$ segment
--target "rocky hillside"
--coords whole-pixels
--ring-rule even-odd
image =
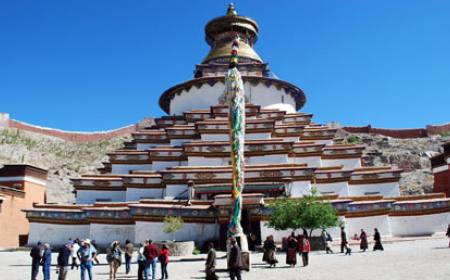
[[[24,163],[34,165],[49,170],[49,182],[47,188],[47,198],[48,202],[57,202],[61,203],[74,202],[73,188],[70,183],[70,178],[78,177],[83,174],[92,174],[97,173],[96,168],[102,167],[102,161],[106,160],[106,153],[121,147],[124,141],[128,140],[129,137],[122,137],[99,141],[81,143],[77,144],[57,138],[10,128],[4,128],[0,130],[0,164],[17,163]]]
[[[442,144],[446,142],[450,141],[450,137],[447,135],[423,138],[407,139],[398,139],[380,135],[366,134],[353,134],[347,133],[341,130],[339,134],[346,142],[366,145],[365,154],[363,158],[363,165],[372,166],[394,165],[404,170],[400,183],[401,191],[405,194],[414,194],[431,192],[433,187],[433,175],[431,171],[430,157],[442,152]]]
[[[0,129],[0,164],[15,163],[25,163],[44,168],[49,170],[48,202],[74,202],[70,179],[85,174],[92,174],[97,173],[96,169],[102,166],[102,161],[106,160],[106,153],[121,147],[125,141],[129,140],[129,136],[116,138],[109,140],[96,141],[77,144],[57,138],[8,128]],[[442,143],[450,140],[448,136],[439,136],[432,138],[408,139],[396,139],[378,135],[358,134],[350,134],[340,130],[338,135],[350,143],[361,143],[367,146],[363,165],[395,165],[405,170],[401,183],[401,188],[404,193],[414,193],[431,192],[433,183],[433,178],[430,168],[429,157],[440,151]]]

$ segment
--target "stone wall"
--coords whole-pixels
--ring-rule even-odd
[[[0,113],[0,127],[8,127],[41,134],[60,138],[65,140],[70,141],[77,143],[81,143],[91,141],[107,140],[116,137],[127,135],[137,131],[138,127],[138,124],[134,124],[113,130],[97,132],[79,132],[67,131],[43,127],[38,126],[15,120],[9,118],[9,114],[5,113]]]
[[[434,135],[438,135],[444,133],[450,133],[450,123],[442,125],[427,125],[426,128],[401,129],[395,129],[375,128],[370,125],[366,126],[347,126],[341,127],[346,131],[352,133],[365,133],[378,134],[395,138],[405,139],[408,138],[421,138],[428,137]]]

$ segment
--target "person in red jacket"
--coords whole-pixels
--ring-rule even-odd
[[[145,276],[145,279],[148,280],[150,265],[152,268],[152,280],[156,280],[156,268],[159,254],[158,253],[158,249],[152,242],[152,240],[148,240],[148,244],[144,249],[143,255],[145,256],[146,260],[146,264],[144,272]]]
[[[307,266],[309,262],[309,253],[311,249],[310,247],[310,243],[307,237],[305,237],[303,238],[302,247],[302,258],[303,266]]]
[[[169,256],[170,252],[167,245],[163,243],[162,248],[159,253],[159,261],[161,265],[161,279],[168,279],[167,265],[168,265],[169,260]]]

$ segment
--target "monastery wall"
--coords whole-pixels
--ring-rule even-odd
[[[60,138],[69,141],[80,143],[84,142],[93,141],[105,140],[125,135],[130,134],[137,131],[139,125],[135,124],[112,130],[101,132],[79,132],[67,131],[50,128],[42,127],[38,126],[15,120],[5,116],[7,114],[0,114],[0,127],[7,127],[14,128],[22,130],[46,135]]]
[[[352,133],[368,133],[384,135],[390,137],[403,139],[408,138],[419,138],[428,137],[434,135],[436,135],[447,132],[450,132],[450,123],[440,125],[427,125],[426,128],[401,129],[395,129],[375,128],[370,125],[366,126],[347,126],[341,127],[346,131]]]
[[[389,221],[391,228],[392,235],[397,236],[412,236],[431,235],[436,232],[440,232],[444,231],[450,219],[450,212],[445,212],[447,213],[442,213],[426,215],[396,216],[390,216]]]
[[[383,236],[391,236],[392,234],[388,215],[376,215],[378,216],[360,217],[347,217],[345,225],[346,225],[346,232],[349,239],[356,234],[359,236],[362,228],[367,232],[373,232],[373,229],[376,228],[381,232]]]
[[[109,190],[78,190],[77,192],[76,203],[79,204],[93,204],[97,201],[105,201],[118,202],[125,201],[126,195],[126,191],[124,190],[117,191]]]
[[[97,244],[101,246],[101,247],[105,247],[109,246],[110,242],[114,240],[118,240],[122,243],[127,239],[133,242],[141,242],[144,240],[135,240],[135,224],[127,224],[123,225],[119,224],[105,224],[91,223],[89,227],[89,238],[92,240],[96,240]]]
[[[85,238],[89,237],[90,232],[90,228],[89,224],[60,224],[46,223],[30,222],[30,231],[28,241],[28,245],[33,245],[40,241],[43,242],[49,242],[53,247],[57,247],[66,244],[69,237],[76,238]]]
[[[201,246],[205,241],[211,240],[215,240],[219,238],[219,228],[218,224],[190,223],[185,222],[183,226],[180,230],[175,233],[174,238],[175,240],[184,241],[196,241],[197,246]],[[159,241],[172,240],[172,235],[164,232],[162,229],[164,228],[164,223],[160,222],[136,221],[135,226],[135,236],[134,241],[139,242],[150,238],[155,241]]]

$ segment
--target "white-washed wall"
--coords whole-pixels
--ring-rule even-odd
[[[164,197],[164,189],[154,189],[134,188],[127,188],[126,195],[126,201],[138,201],[141,199],[147,198],[151,198],[160,199]]]
[[[369,193],[378,193],[384,196],[385,197],[395,197],[400,196],[400,194],[399,183],[395,182],[386,182],[388,183],[370,184],[349,184],[349,195],[352,196],[358,196],[365,195]]]
[[[299,164],[307,164],[308,167],[321,167],[322,165],[320,156],[312,156],[310,157],[291,157],[291,162]]]
[[[349,192],[348,181],[344,181],[346,182],[323,183],[319,183],[313,184],[313,187],[317,188],[319,192],[324,193],[328,193],[333,192],[339,195],[340,196],[348,196]]]
[[[103,224],[91,223],[89,231],[90,229],[89,235],[91,240],[95,240],[97,244],[103,247],[108,246],[111,242],[116,240],[124,244],[125,240],[129,240],[134,242],[135,234],[134,230],[136,225],[132,224],[130,225],[112,224]]]
[[[445,231],[448,224],[449,213],[438,213],[440,214],[435,214],[415,216],[390,216],[389,220],[391,227],[392,235],[397,236],[411,236],[430,235],[436,232]]]
[[[164,198],[167,199],[173,199],[176,197],[183,197],[188,198],[187,185],[177,184],[167,184],[165,189]]]
[[[219,99],[224,92],[224,84],[219,82],[211,86],[207,84],[203,84],[199,89],[195,87],[191,87],[188,91],[184,90],[178,95],[174,96],[170,103],[170,115],[179,115],[186,111],[189,111],[195,109],[208,109],[212,106],[218,104]],[[273,105],[282,108],[289,113],[293,113],[296,112],[296,105],[294,99],[282,89],[278,89],[274,86],[267,87],[263,84],[252,85],[248,82],[244,82],[244,89],[248,102],[266,107]],[[195,103],[191,101],[195,99]]]
[[[144,151],[149,149],[153,147],[167,146],[167,144],[163,143],[137,143],[136,146],[137,150],[142,150]]]
[[[217,239],[219,234],[219,224],[184,223],[183,227],[179,231],[174,234],[174,239],[180,241],[196,241],[197,246],[201,246],[205,241],[210,240]],[[162,222],[158,222],[136,221],[135,228],[135,242],[141,242],[146,239],[151,239],[154,241],[164,241],[172,239],[172,235],[168,234],[163,231],[164,225]]]
[[[76,202],[78,204],[92,204],[96,202],[98,200],[110,200],[113,202],[121,202],[125,201],[126,197],[126,191],[114,191],[94,190],[79,190],[77,191]]]
[[[274,155],[254,156],[250,156],[246,157],[246,164],[277,164],[288,163],[288,155],[286,154],[274,154]]]
[[[68,239],[70,238],[74,239],[78,237],[81,238],[89,238],[89,225],[83,225],[85,224],[77,225],[56,224],[38,223],[32,222],[30,224],[28,241],[28,245],[34,245],[39,241],[43,242],[47,242],[51,244],[51,246],[56,247],[67,243]]]
[[[152,164],[152,169],[158,171],[164,170],[170,167],[179,166],[183,166],[187,165],[187,162],[185,161],[153,161]]]
[[[306,194],[310,194],[311,192],[311,182],[309,181],[294,181],[292,184],[291,196],[294,197],[300,197]]]
[[[229,135],[227,134],[212,134],[202,133],[201,136],[201,140],[204,141],[229,141]],[[246,133],[245,136],[245,140],[262,140],[271,139],[271,133]]]
[[[361,167],[361,162],[360,158],[351,158],[347,159],[323,159],[321,160],[323,168],[324,167],[336,166],[343,165],[344,170],[345,169],[353,169]]]
[[[388,236],[392,235],[388,215],[379,215],[378,216],[362,217],[355,217],[351,218],[347,217],[346,220],[346,231],[349,238],[351,238],[355,233],[359,236],[361,229],[364,229],[368,235],[372,235],[374,231],[374,228],[377,228],[382,236]]]
[[[134,170],[152,170],[152,164],[112,164],[111,166],[112,172],[111,170],[111,174],[129,174],[129,171]]]
[[[188,166],[221,166],[228,165],[230,164],[230,160],[229,158],[211,157],[191,156],[189,156],[188,159]]]

